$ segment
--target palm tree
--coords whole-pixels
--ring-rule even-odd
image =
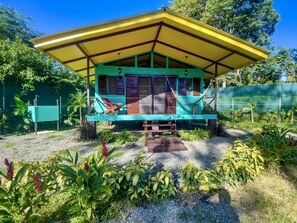
[[[87,106],[87,101],[86,92],[78,91],[75,93],[70,94],[70,98],[68,103],[69,105],[67,109],[68,113],[71,110],[76,113],[79,109],[80,122],[80,125],[82,125],[82,116],[83,108],[86,108]]]
[[[257,104],[257,102],[253,102],[255,103],[251,103],[249,107],[250,113],[251,122],[253,123],[254,121],[254,110]]]

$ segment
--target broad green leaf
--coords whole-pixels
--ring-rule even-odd
[[[76,167],[79,157],[79,152],[77,150],[75,154],[75,159],[74,164]]]
[[[156,191],[158,186],[158,183],[155,183],[153,187],[153,190]]]
[[[0,189],[0,194],[7,195],[7,193],[1,186]]]
[[[201,185],[200,187],[199,185],[199,190],[204,191],[209,191],[209,186],[207,185]]]
[[[112,192],[110,188],[109,187],[105,185],[101,185],[100,188],[102,190],[108,194],[110,196],[112,196]]]
[[[139,175],[137,174],[133,176],[132,182],[133,186],[136,186],[139,180]]]
[[[70,167],[70,166],[63,164],[59,164],[57,165],[58,169],[62,171],[64,175],[65,176],[72,179],[74,182],[76,179],[76,174],[75,170]]]
[[[19,183],[22,179],[25,173],[28,168],[28,167],[29,166],[25,165],[20,169],[19,170],[16,175],[14,181],[15,185]]]
[[[169,183],[169,177],[166,176],[165,179],[165,184],[168,185]]]
[[[14,222],[12,217],[0,217],[0,222],[1,222],[5,223],[3,222],[12,223]],[[0,212],[0,214],[1,214],[1,213]],[[4,216],[5,216],[5,215],[4,214]]]

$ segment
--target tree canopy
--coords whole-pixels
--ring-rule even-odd
[[[279,47],[281,48],[272,48],[270,56],[268,59],[251,66],[241,69],[236,72],[231,73],[221,78],[224,81],[229,85],[235,86],[236,85],[242,86],[245,85],[273,84],[278,83],[285,81],[290,82],[297,82],[297,49],[288,49]]]
[[[28,16],[22,14],[18,12],[11,7],[6,7],[0,3],[0,39],[9,39],[10,41],[14,41],[18,39],[23,42],[29,43],[29,40],[40,35],[40,33],[35,30],[35,29],[28,25],[28,22],[32,19]]]
[[[32,47],[32,45],[29,41],[30,39],[39,35],[37,31],[27,24],[30,18],[29,17],[18,12],[9,6],[7,8],[0,4],[0,77],[0,81],[5,81],[10,80],[17,84],[21,85],[23,95],[31,91],[35,91],[35,86],[39,83],[46,83],[52,85],[57,92],[61,91],[64,86],[71,86],[80,89],[84,88],[85,84],[85,80],[76,74]]]
[[[194,18],[212,26],[227,32],[243,39],[254,43],[258,45],[268,47],[271,42],[270,36],[276,31],[276,25],[279,20],[280,16],[272,6],[272,0],[195,0],[174,0],[171,4],[171,9],[175,11]]]

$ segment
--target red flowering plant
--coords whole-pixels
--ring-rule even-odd
[[[65,164],[59,164],[58,167],[63,177],[64,183],[62,191],[70,194],[70,210],[72,214],[81,220],[83,219],[88,221],[98,219],[97,213],[99,206],[108,201],[112,194],[111,190],[106,182],[106,177],[116,171],[115,166],[109,164],[109,161],[119,155],[115,153],[116,149],[112,149],[108,152],[108,156],[105,142],[98,151],[99,152],[93,154],[79,162],[79,153],[73,153],[70,151],[67,152],[68,156],[64,157]]]
[[[39,207],[46,204],[45,193],[42,189],[42,181],[37,174],[33,175],[34,168],[32,168],[32,164],[24,163],[15,164],[6,158],[4,161],[4,163],[6,170],[0,170],[1,179],[0,194],[0,222],[30,222],[35,221],[38,217],[38,213],[33,211],[33,207]]]
[[[254,135],[249,142],[251,146],[254,146],[258,148],[265,161],[265,167],[269,169],[273,169],[278,168],[283,165],[289,164],[297,155],[297,148],[295,145],[296,141],[286,136],[291,129],[282,128],[278,128],[274,123],[269,125],[264,125],[261,132]]]

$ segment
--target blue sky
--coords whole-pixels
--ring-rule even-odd
[[[0,2],[6,6],[10,5],[18,11],[32,17],[31,25],[44,34],[49,34],[96,23],[107,21],[124,17],[131,16],[155,10],[163,6],[168,6],[168,0],[118,0],[114,1],[110,0],[88,0],[84,1],[78,0],[14,0],[3,0]],[[290,48],[297,48],[297,0],[274,0],[274,7],[281,16],[281,20],[277,26],[276,32],[272,37],[274,47],[275,46],[280,46]]]

